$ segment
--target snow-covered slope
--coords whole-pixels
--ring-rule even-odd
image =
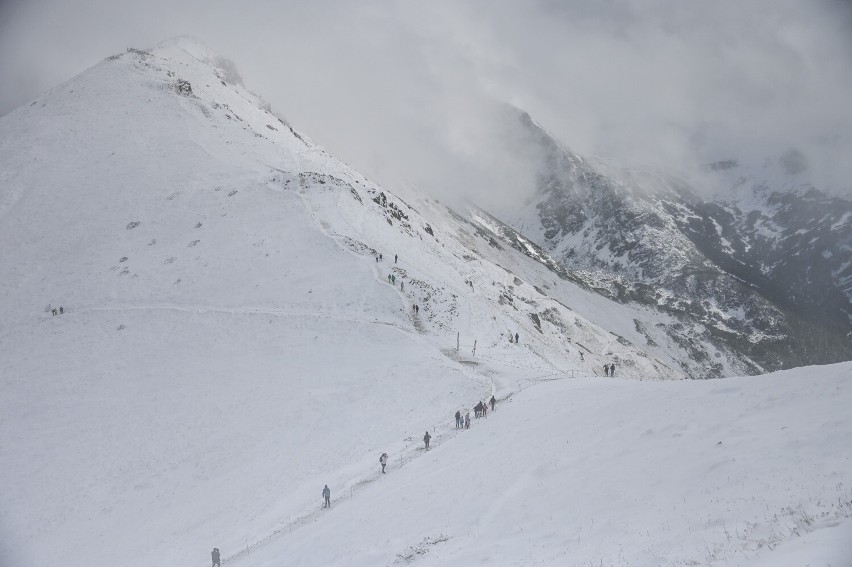
[[[0,497],[1,553],[16,565],[55,563],[72,548],[79,565],[183,563],[213,541],[231,550],[246,538],[272,530],[284,515],[312,510],[318,481],[346,487],[380,448],[402,452],[424,429],[444,423],[455,410],[495,393],[500,397],[538,378],[568,371],[593,374],[606,361],[617,361],[624,376],[679,377],[679,373],[582,318],[506,271],[529,260],[509,250],[500,267],[477,252],[495,250],[485,239],[465,231],[443,206],[424,201],[432,221],[332,158],[269,111],[263,101],[232,80],[228,65],[194,42],[181,39],[150,52],[135,50],[113,57],[0,120],[0,269],[2,396],[0,403],[0,482],[8,488]],[[534,321],[529,315],[549,308],[553,323]],[[487,375],[474,367],[482,360],[492,361]],[[509,333],[520,333],[521,344],[509,343]],[[52,317],[49,309],[60,305],[66,313]],[[586,350],[568,342],[568,331]]]
[[[344,497],[314,523],[283,534],[234,564],[262,567],[281,565],[719,565],[852,565],[852,457],[843,445],[852,437],[852,422],[844,411],[852,401],[852,363],[806,368],[757,377],[691,382],[640,382],[579,379],[538,386],[516,396],[467,430],[403,467],[395,466],[353,498]]]
[[[388,508],[373,498],[378,454],[390,452],[393,473],[425,467],[447,446],[473,457],[478,432],[457,436],[450,416],[494,394],[529,424],[494,432],[493,447],[521,445],[547,411],[541,442],[563,442],[548,435],[567,417],[567,391],[589,388],[585,406],[573,419],[596,412],[599,432],[611,435],[630,398],[641,401],[648,383],[687,375],[687,349],[658,329],[664,318],[643,306],[617,304],[581,285],[527,240],[476,209],[458,214],[443,204],[415,194],[404,199],[366,179],[291,128],[239,82],[232,65],[190,40],[177,40],[150,51],[132,50],[105,61],[0,120],[0,470],[0,565],[202,565],[208,550],[217,545],[229,563],[274,563],[291,554],[290,531],[304,546],[300,564],[375,564],[372,557],[339,547],[316,553],[330,539],[317,506],[322,485],[329,483],[336,503],[347,496],[378,515]],[[801,409],[832,416],[848,394],[843,380],[829,402],[823,387],[800,397]],[[391,562],[405,546],[421,546],[420,523],[375,552]],[[459,463],[460,495],[477,493],[475,466]],[[848,470],[819,452],[812,463],[847,484]],[[694,391],[695,423],[721,426]],[[595,382],[603,364],[615,362],[620,381]],[[421,460],[420,437],[429,429],[438,448]],[[672,405],[688,385],[667,381],[663,393]],[[581,377],[580,381],[540,390],[540,382]],[[426,475],[449,475],[454,463],[446,460]],[[447,498],[432,491],[425,496],[438,507]],[[844,432],[848,421],[839,415],[831,427]],[[424,511],[418,521],[440,525]]]
[[[374,266],[319,232],[296,191],[272,190],[263,160],[296,169],[300,152],[316,151],[263,111],[241,86],[218,84],[213,67],[198,63],[179,43],[152,54],[130,53],[96,67],[1,121],[4,212],[0,226],[2,281],[2,395],[0,399],[0,531],[0,564],[22,566],[61,563],[80,565],[188,564],[199,548],[266,531],[286,513],[309,505],[320,473],[330,482],[348,480],[347,469],[379,447],[405,447],[404,438],[433,424],[459,403],[489,394],[490,384],[467,374],[415,334],[397,290],[381,284]],[[176,73],[193,82],[198,98],[175,93]],[[265,129],[267,139],[254,135],[260,115],[278,130]],[[201,98],[208,84],[219,99],[219,109]],[[64,306],[65,314],[53,317],[43,309],[48,303]]]

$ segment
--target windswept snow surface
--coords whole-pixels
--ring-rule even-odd
[[[663,381],[681,377],[678,345],[655,339],[652,315],[615,304],[560,279],[535,260],[498,243],[492,233],[424,197],[405,201],[337,161],[274,115],[257,96],[235,82],[214,53],[182,39],[149,52],[134,50],[115,56],[0,120],[0,543],[1,567],[206,565],[214,545],[232,565],[379,565],[411,560],[440,565],[461,560],[494,564],[660,564],[760,556],[798,530],[818,546],[849,523],[821,530],[848,512],[849,365],[805,370],[763,378],[702,383]],[[453,430],[451,415],[495,393],[499,411],[463,433]],[[605,362],[617,362],[619,380],[595,379]],[[334,509],[320,511],[320,491],[329,483]],[[379,475],[378,455],[391,454],[389,474]],[[420,438],[430,429],[435,448],[425,454]],[[67,312],[52,317],[48,308],[61,305]]]
[[[313,523],[293,531],[235,564],[259,567],[290,565],[527,565],[852,565],[852,460],[848,443],[852,436],[852,363],[831,366],[803,368],[764,376],[696,382],[642,382],[613,379],[564,380],[527,389],[464,432],[327,511]]]

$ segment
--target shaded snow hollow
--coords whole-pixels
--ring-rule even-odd
[[[0,565],[206,565],[215,545],[229,566],[404,564],[592,565],[779,564],[792,556],[839,565],[849,557],[851,364],[806,368],[762,377],[702,382],[660,380],[683,377],[680,348],[655,331],[654,313],[585,292],[513,249],[494,245],[487,230],[464,221],[434,201],[409,194],[404,200],[335,160],[276,115],[240,83],[233,68],[194,42],[180,39],[150,52],[133,51],[113,57],[0,120],[0,478]],[[450,416],[495,393],[498,411],[458,434]],[[320,491],[326,482],[332,488],[333,510],[320,511]],[[604,362],[617,362],[619,379],[601,379]],[[432,451],[422,452],[420,439],[427,428],[434,434]],[[379,475],[378,455],[391,454],[388,475]],[[59,304],[67,313],[53,318],[45,308]]]

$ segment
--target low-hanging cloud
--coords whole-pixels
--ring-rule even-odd
[[[791,0],[688,3],[672,0],[597,2],[492,0],[475,2],[438,1],[425,3],[368,1],[262,2],[235,3],[216,0],[126,2],[116,1],[10,0],[0,6],[0,114],[7,111],[113,53],[132,47],[149,47],[170,36],[192,34],[235,62],[248,87],[259,93],[298,128],[355,167],[387,184],[414,184],[433,191],[507,195],[529,189],[535,165],[499,123],[507,103],[527,111],[572,151],[626,165],[657,165],[686,172],[703,163],[726,159],[756,164],[795,148],[805,156],[815,179],[834,192],[852,193],[852,165],[847,163],[852,144],[852,11],[843,1],[800,2]]]

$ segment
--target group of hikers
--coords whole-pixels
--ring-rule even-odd
[[[616,368],[614,363],[610,364],[605,364],[604,367],[605,375],[608,376],[615,376],[615,372]]]
[[[388,274],[387,279],[388,277],[388,282],[392,284],[393,285],[395,285],[396,281],[396,275],[394,274]],[[404,292],[404,288],[405,282],[401,280],[400,283],[400,290]],[[419,310],[419,308],[416,309]]]
[[[60,306],[59,305],[58,309],[54,307],[50,308],[50,309],[52,316],[60,315],[64,314],[64,307]]]
[[[389,273],[387,277],[389,283],[395,286],[396,280],[396,274]],[[380,253],[374,257],[377,263],[383,261],[383,254]],[[400,281],[400,289],[404,292],[404,281]],[[398,263],[398,256],[396,253],[394,256],[394,264]]]
[[[375,255],[375,259],[377,263],[383,261],[383,254],[379,253],[376,257]],[[396,253],[394,257],[394,262],[395,264],[398,263],[398,256]]]
[[[474,412],[475,418],[487,417],[488,405],[490,404],[492,413],[494,411],[496,404],[496,398],[492,395],[488,402],[482,401],[478,402],[474,407]],[[470,412],[468,409],[463,416],[460,410],[455,413],[455,425],[457,429],[469,429],[471,421]]]

